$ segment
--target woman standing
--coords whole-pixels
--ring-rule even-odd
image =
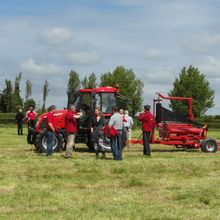
[[[95,116],[92,118],[91,127],[92,138],[94,143],[94,146],[96,154],[96,158],[99,158],[99,153],[103,153],[102,154],[105,159],[105,153],[101,147],[99,143],[99,139],[103,136],[103,128],[105,125],[106,124],[105,119],[102,115],[102,113],[99,107],[96,107],[95,110]]]

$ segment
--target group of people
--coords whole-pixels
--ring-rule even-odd
[[[94,143],[94,147],[96,155],[96,158],[100,158],[98,154],[102,154],[102,158],[106,158],[104,149],[100,146],[100,138],[103,138],[103,130],[107,125],[111,132],[110,138],[110,142],[114,160],[122,160],[122,133],[124,128],[126,135],[129,139],[131,135],[131,128],[133,124],[133,120],[129,115],[128,111],[119,112],[117,108],[113,108],[113,114],[110,119],[108,123],[102,114],[102,112],[99,107],[95,107],[95,115],[90,119],[91,134],[92,142]],[[75,139],[77,130],[77,126],[76,119],[82,117],[82,112],[77,112],[75,106],[71,105],[68,110],[65,117],[66,146],[66,150],[65,159],[71,159],[73,152],[73,148],[75,144]],[[56,107],[53,105],[49,107],[47,117],[47,146],[46,155],[49,156],[52,154],[52,148],[54,143],[55,137],[54,114]],[[115,129],[115,135],[112,135],[112,129]]]
[[[112,115],[107,123],[106,119],[105,119],[100,108],[96,106],[94,118],[93,116],[90,122],[92,142],[94,143],[94,147],[96,155],[96,158],[100,158],[98,154],[102,154],[102,158],[105,158],[105,152],[100,144],[100,139],[103,138],[103,135],[108,135],[110,139],[110,143],[114,161],[115,160],[123,160],[123,147],[125,143],[130,148],[131,134],[133,123],[133,119],[129,114],[128,110],[119,109],[115,106],[112,110]],[[76,119],[82,117],[82,113],[76,111],[75,105],[70,105],[65,117],[66,146],[66,151],[65,158],[69,159],[72,158],[73,150],[75,143],[75,139],[77,130],[77,126]],[[154,126],[154,118],[150,111],[150,105],[144,105],[144,111],[139,114],[138,120],[142,122],[143,140],[143,154],[147,156],[151,156],[150,145],[151,132]],[[48,108],[47,119],[47,144],[46,155],[49,156],[52,154],[53,150],[52,150],[55,140],[55,134],[56,130],[54,122],[55,122],[55,118],[54,114],[56,109],[56,105],[52,105]],[[37,115],[32,106],[26,113],[26,117],[28,128],[35,128],[35,119]],[[22,125],[24,116],[20,109],[16,116],[16,118],[18,125],[18,135],[23,135],[23,129]],[[122,138],[125,137],[125,140]]]
[[[128,112],[125,111],[125,115],[122,114],[122,110],[118,111],[117,107],[113,109],[113,114],[110,119],[109,122],[110,129],[115,129],[115,135],[112,135],[111,142],[111,146],[114,160],[122,160],[122,136],[123,128],[124,126],[126,133],[127,141],[128,145],[131,138],[131,126],[133,125],[133,121],[131,117],[129,116]],[[150,111],[150,107],[149,105],[145,105],[143,111],[139,114],[138,119],[138,120],[142,122],[143,142],[143,154],[146,156],[150,157],[151,155],[150,146],[150,142],[152,129],[153,129],[155,124],[154,117]]]

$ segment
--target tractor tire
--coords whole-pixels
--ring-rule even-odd
[[[90,140],[86,143],[88,144],[86,144],[90,151],[94,151],[94,142]]]
[[[87,143],[86,144],[90,151],[94,151],[94,144],[92,136],[93,135],[89,132],[87,135]]]
[[[28,144],[32,144],[31,145],[35,143],[36,135],[35,130],[33,128],[29,128],[28,130],[27,139],[26,139]]]
[[[44,132],[39,133],[36,138],[36,144],[37,148],[41,151],[39,152],[46,152],[47,145],[46,140],[47,136],[46,138],[46,131],[42,131]],[[55,139],[55,143],[53,147],[53,152],[59,152],[63,147],[63,143],[64,143],[62,135],[58,133],[57,135],[56,133]]]
[[[203,140],[201,146],[201,151],[203,152],[210,153],[214,153],[218,150],[218,146],[216,140],[212,138],[207,138]]]

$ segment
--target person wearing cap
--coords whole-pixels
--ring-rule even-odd
[[[74,105],[70,105],[67,113],[65,117],[65,130],[67,138],[66,149],[66,153],[65,157],[66,159],[70,159],[72,158],[73,148],[75,144],[75,139],[77,130],[77,126],[76,119],[80,118],[82,115],[82,113],[80,112],[77,113]]]
[[[55,141],[55,128],[54,123],[55,119],[54,115],[56,108],[56,106],[55,105],[51,105],[48,109],[47,118],[47,143],[46,156],[48,156],[52,155],[53,148]]]
[[[142,122],[143,141],[143,154],[147,156],[151,156],[150,145],[151,132],[154,126],[154,117],[151,113],[150,111],[150,107],[149,105],[145,105],[144,107],[144,111],[139,114],[138,119],[138,120]]]

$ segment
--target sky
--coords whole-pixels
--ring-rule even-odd
[[[25,0],[0,0],[0,90],[5,89],[5,78],[13,80],[22,71],[22,80],[21,85],[23,98],[25,87],[25,81],[30,80],[33,85],[33,98],[42,106],[42,89],[45,79],[49,82],[49,94],[47,100],[47,106],[54,104],[59,108],[65,107],[67,102],[66,92],[69,73],[72,70],[78,71],[81,79],[94,72],[98,78],[104,73],[112,71],[118,66],[122,65],[128,69],[133,69],[137,77],[144,81],[143,103],[152,105],[152,101],[158,91],[166,95],[173,87],[173,83],[183,67],[192,65],[198,68],[209,82],[211,87],[215,92],[215,107],[207,111],[207,114],[220,114],[220,25],[219,0],[122,0],[39,0],[35,1]]]

